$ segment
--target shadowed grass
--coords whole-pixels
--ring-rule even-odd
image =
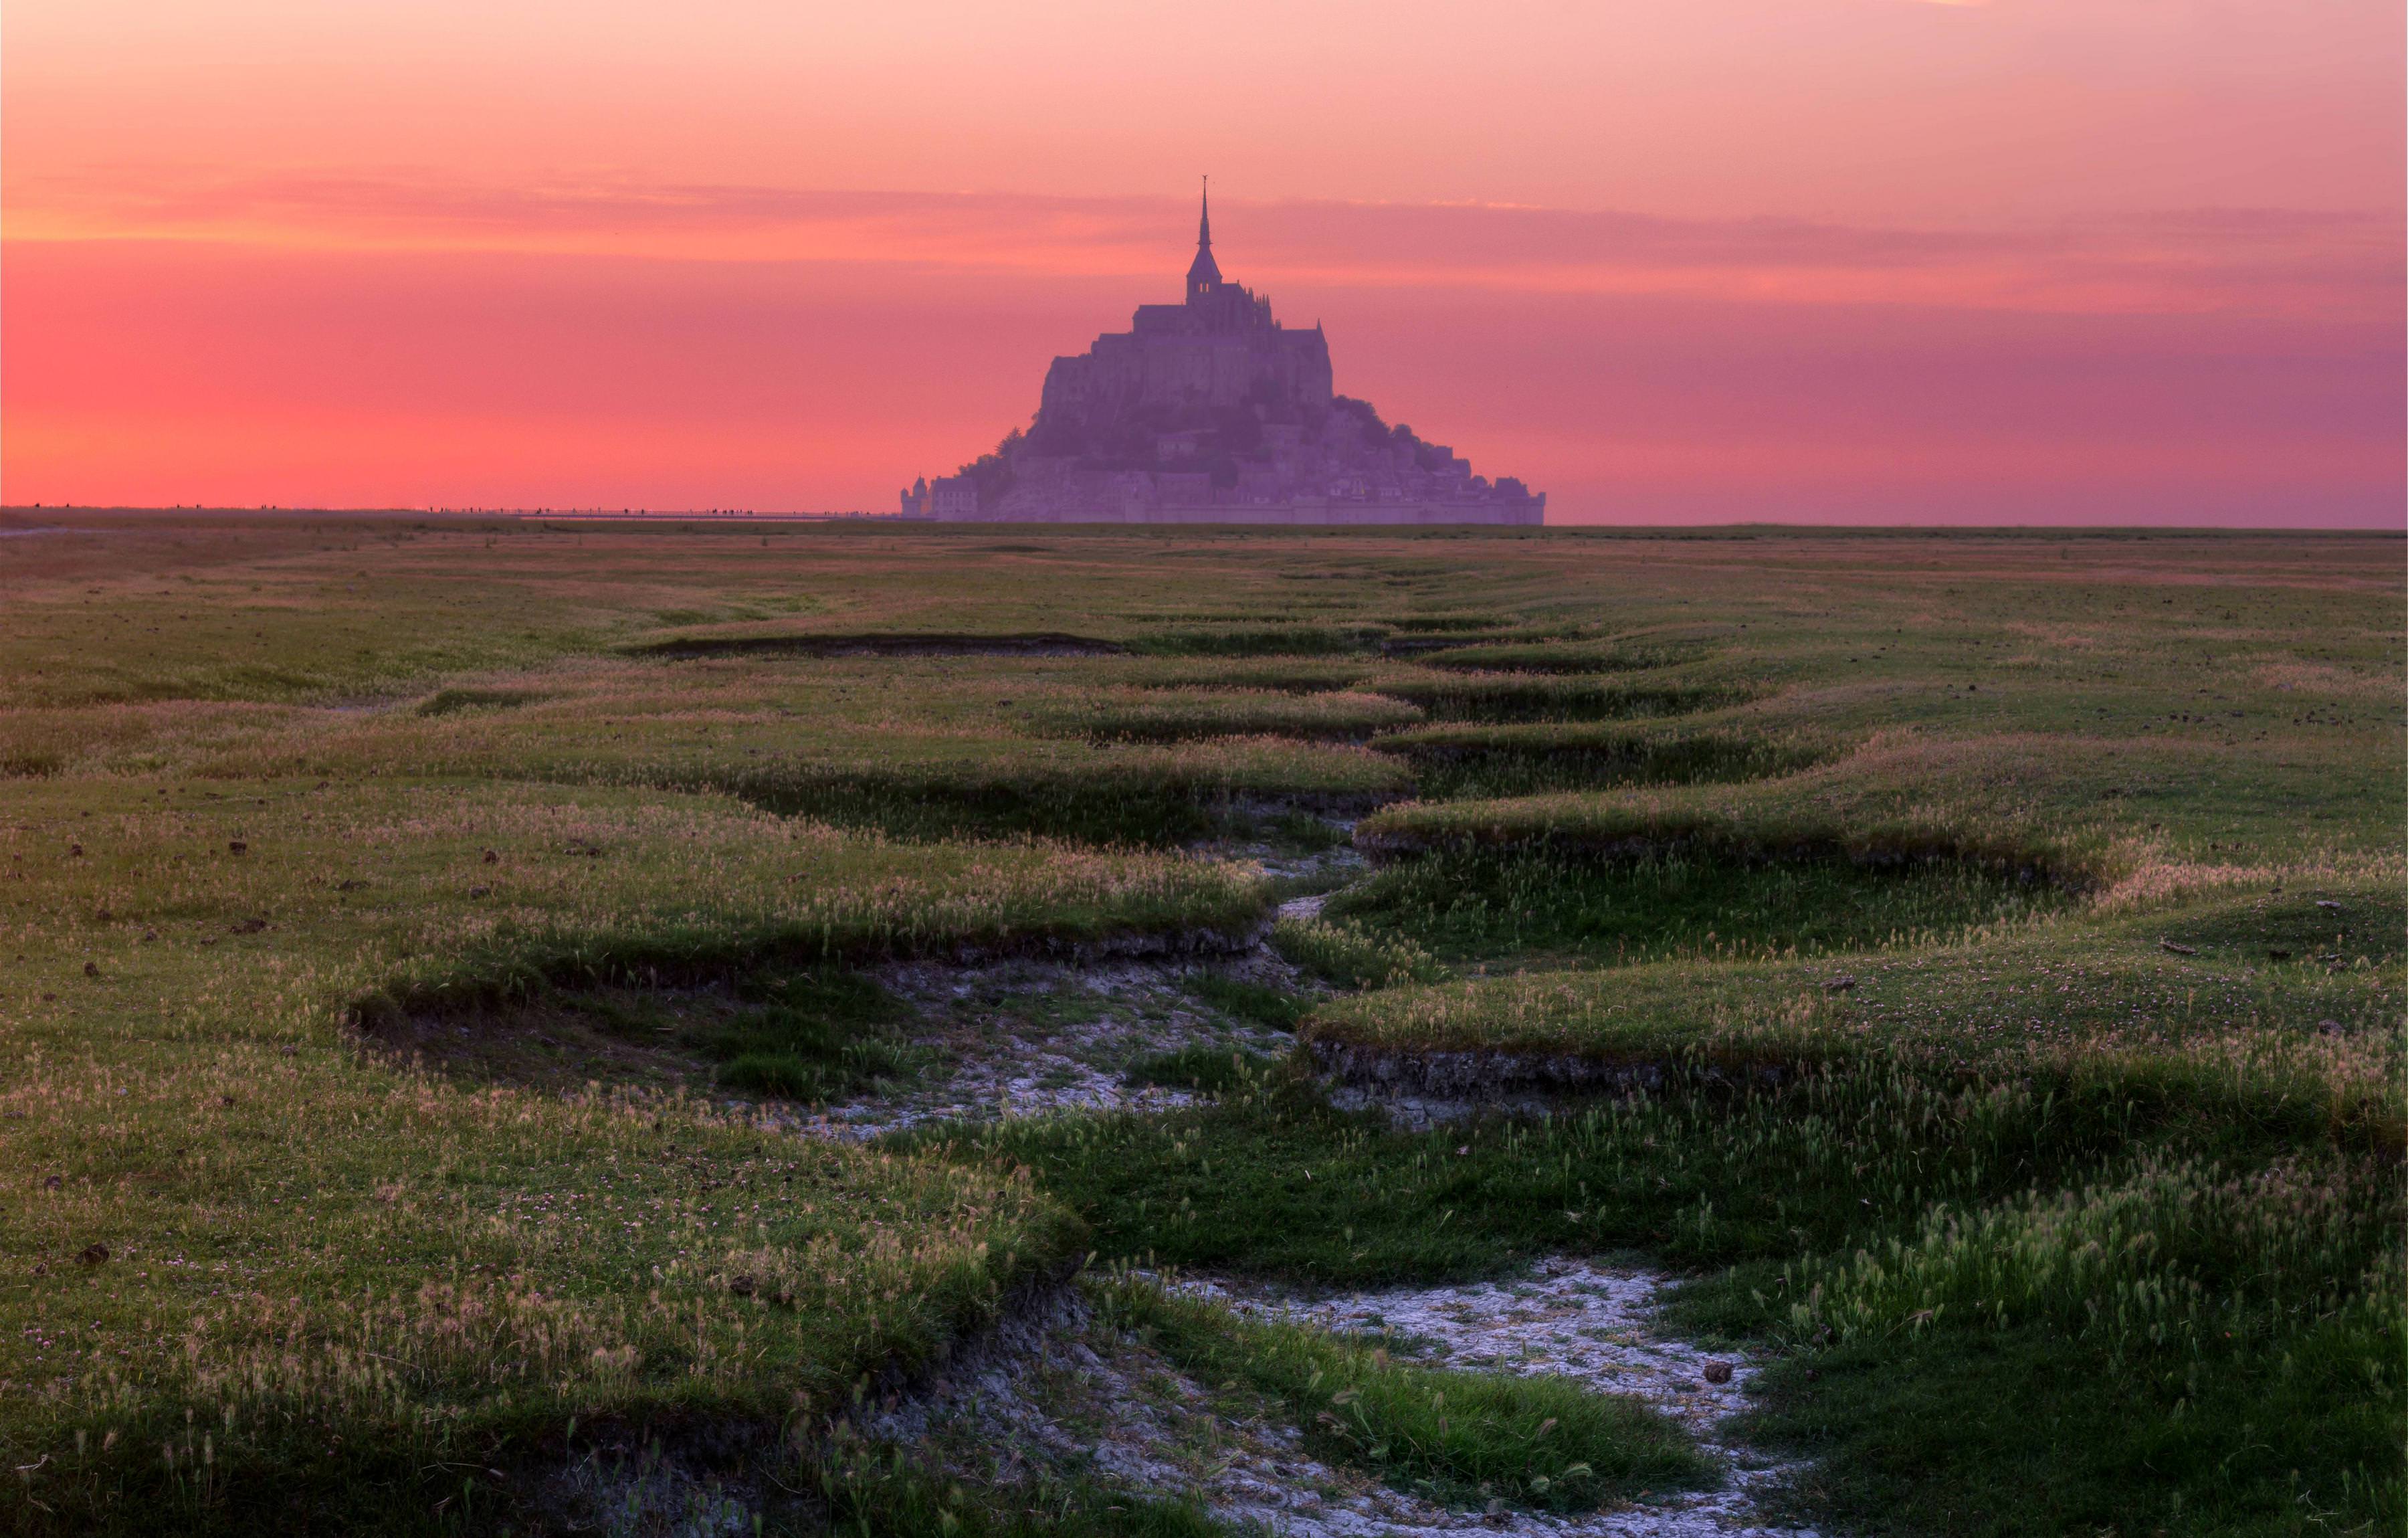
[[[540,695],[533,691],[469,688],[447,688],[430,696],[416,707],[416,713],[423,717],[438,717],[479,709],[506,709],[541,698]]]
[[[1378,624],[1338,626],[1301,625],[1251,625],[1240,624],[1223,626],[1154,630],[1133,637],[1128,649],[1137,654],[1156,657],[1214,656],[1223,657],[1305,656],[1358,654],[1373,651],[1388,630]]]
[[[1739,684],[1617,677],[1552,677],[1507,672],[1463,672],[1455,676],[1425,670],[1412,675],[1381,677],[1371,686],[1378,692],[1419,707],[1431,721],[1500,724],[1587,722],[1676,715],[1712,710],[1746,701],[1756,691]]]
[[[1381,621],[1403,635],[1465,636],[1513,628],[1516,622],[1512,616],[1500,612],[1418,612],[1386,614]]]
[[[1364,751],[1259,739],[1226,740],[1172,747],[1129,746],[1059,765],[1011,754],[967,761],[916,763],[899,759],[874,766],[770,765],[707,770],[692,777],[702,785],[727,790],[769,810],[918,839],[1042,835],[1108,844],[1176,845],[1218,834],[1252,832],[1263,811],[1360,812],[1399,794],[1408,778],[1401,767]]]
[[[1189,978],[1186,985],[1198,999],[1237,1018],[1280,1030],[1293,1029],[1307,1007],[1307,1000],[1295,994],[1268,985],[1203,971]]]
[[[1867,1534],[1919,1534],[1942,1530],[2017,1538],[2108,1529],[2225,1535],[2397,1531],[2408,1514],[2398,1494],[2401,1472],[2397,1428],[2408,1405],[2386,1381],[2370,1381],[2370,1363],[2387,1379],[2399,1354],[2398,1313],[2386,1318],[2354,1317],[2318,1325],[2287,1342],[2279,1358],[2209,1351],[2169,1373],[2079,1344],[2039,1324],[1977,1336],[1930,1333],[1843,1345],[1776,1364],[1756,1381],[1763,1402],[1740,1424],[1749,1437],[1813,1459],[1789,1506]]]
[[[1198,1044],[1140,1057],[1125,1070],[1124,1080],[1132,1085],[1159,1086],[1218,1094],[1259,1082],[1276,1068],[1276,1060],[1258,1053]]]
[[[1305,695],[1352,689],[1372,675],[1371,663],[1295,658],[1238,659],[1203,657],[1150,659],[1124,662],[1088,671],[1096,683],[1154,690],[1271,690]]]
[[[591,1019],[602,1029],[643,1045],[671,1044],[690,1048],[719,1065],[715,1078],[722,1086],[768,1098],[817,1103],[848,1094],[882,1091],[913,1076],[923,1056],[895,1038],[893,1028],[910,1017],[902,1004],[868,977],[830,968],[800,971],[768,968],[740,978],[734,999],[710,999],[720,1007],[689,1013],[666,1010],[657,996],[627,992],[555,995],[543,1003]]]
[[[1623,640],[1476,643],[1430,654],[1426,659],[1428,665],[1439,668],[1515,673],[1559,674],[1612,673],[1665,667],[1697,659],[1704,649],[1694,643],[1635,638]]]
[[[1683,856],[1617,861],[1542,852],[1522,855],[1476,852],[1430,855],[1384,868],[1326,901],[1323,917],[1428,950],[1441,964],[1514,966],[1616,964],[1672,956],[1743,956],[1773,949],[1807,954],[1917,942],[1971,927],[2062,910],[2071,899],[2050,888],[1947,863],[1885,871],[1825,860],[1756,867]]]
[[[1378,740],[1379,749],[1412,763],[1417,794],[1430,799],[1488,798],[1624,784],[1686,783],[1752,780],[1791,774],[1837,755],[1835,745],[1800,732],[1772,738],[1737,727],[1639,726],[1615,724],[1540,724],[1513,726],[1440,726],[1387,733]]]
[[[1046,735],[1082,737],[1096,741],[1166,742],[1217,737],[1272,736],[1321,740],[1354,741],[1419,721],[1421,712],[1411,705],[1378,695],[1343,691],[1299,695],[1292,692],[1184,689],[1176,692],[1130,690],[1049,702],[1025,717],[1034,730]]]
[[[931,1459],[915,1459],[900,1449],[874,1446],[855,1437],[842,1435],[810,1471],[813,1486],[824,1503],[829,1531],[878,1538],[1224,1538],[1226,1531],[1197,1504],[1128,1492],[1093,1478],[1043,1478],[969,1485]]]
[[[766,657],[1079,656],[1113,654],[1123,650],[1117,643],[1059,632],[982,633],[877,631],[850,633],[786,632],[772,634],[689,634],[635,643],[624,649],[631,655],[682,658],[752,656]]]

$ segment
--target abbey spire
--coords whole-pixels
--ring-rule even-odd
[[[1209,215],[1209,178],[1204,190],[1197,253],[1187,273],[1187,298],[1192,303],[1210,296],[1224,281],[1211,252]]]

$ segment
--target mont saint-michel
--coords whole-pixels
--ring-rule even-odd
[[[1404,424],[1387,425],[1369,403],[1335,394],[1330,351],[1323,328],[1291,329],[1274,319],[1268,299],[1223,278],[1212,252],[1208,202],[1203,208],[1182,303],[1139,306],[1128,332],[1101,334],[1086,352],[1052,361],[1033,424],[951,476],[921,481],[900,495],[903,514],[952,521],[1280,524],[1541,524],[1546,499],[1511,476],[1489,482],[1445,446],[1426,441]]]

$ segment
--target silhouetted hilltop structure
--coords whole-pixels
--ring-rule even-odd
[[[1490,483],[1444,446],[1425,442],[1405,425],[1387,426],[1369,403],[1335,395],[1329,352],[1323,329],[1291,330],[1274,319],[1268,300],[1222,278],[1211,250],[1207,202],[1182,303],[1140,306],[1128,332],[1100,335],[1087,353],[1053,360],[1035,423],[953,476],[920,482],[901,496],[903,513],[951,521],[1339,524],[1541,524],[1545,501],[1510,476]]]

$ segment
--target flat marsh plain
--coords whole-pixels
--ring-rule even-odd
[[[1072,1466],[983,1465],[863,1441],[868,1413],[919,1394],[965,1342],[1058,1300],[1216,1394],[1214,1415],[1291,1424],[1316,1459],[1484,1521],[1630,1512],[1722,1477],[1671,1419],[1557,1380],[1431,1366],[1411,1345],[1238,1316],[1177,1286],[1183,1274],[1319,1289],[1470,1282],[1581,1257],[1679,1272],[1660,1326],[1756,1365],[1735,1436],[1789,1468],[1770,1516],[1839,1533],[2397,1533],[2403,1500],[2403,553],[2398,538],[2231,534],[1029,529],[11,510],[0,522],[0,1532],[1209,1533],[1204,1504]],[[1065,970],[1135,956],[1207,1015],[1294,1043],[1285,1056],[1191,1049],[1127,1071],[1181,1091],[1142,1107],[933,1123],[864,1142],[811,1117],[945,1074],[882,975],[1021,956]]]

